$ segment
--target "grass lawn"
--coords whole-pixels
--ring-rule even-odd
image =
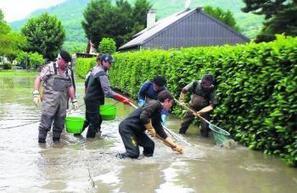
[[[18,76],[26,77],[31,76],[35,76],[39,73],[35,71],[18,70],[0,70],[0,77],[3,77]]]

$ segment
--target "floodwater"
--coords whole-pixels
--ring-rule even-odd
[[[186,152],[182,155],[176,154],[162,144],[156,141],[155,155],[151,158],[140,157],[140,159],[134,160],[129,159],[121,160],[115,157],[116,153],[125,151],[118,130],[118,124],[133,108],[117,103],[118,114],[116,119],[112,121],[104,121],[102,125],[102,136],[91,140],[86,140],[85,136],[78,138],[64,132],[59,144],[53,144],[49,133],[46,145],[37,144],[38,124],[41,111],[32,104],[32,90],[34,77],[4,77],[0,76],[0,192],[98,192],[107,193],[112,192],[141,193],[166,193],[170,192],[179,193],[188,193],[193,192],[204,193],[297,193],[297,170],[286,166],[280,159],[265,155],[260,152],[252,151],[240,146],[233,149],[222,148],[215,146],[212,139],[205,139],[198,136],[198,130],[194,127],[190,128],[189,133],[184,137],[191,145],[183,144]],[[176,134],[181,120],[171,118],[167,124]],[[83,83],[78,83],[79,98],[80,104],[83,104]],[[82,114],[85,106],[81,106]],[[115,103],[112,99],[108,103]]]

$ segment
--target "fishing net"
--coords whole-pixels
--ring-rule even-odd
[[[217,145],[221,145],[226,141],[230,139],[230,133],[223,129],[215,125],[211,124],[209,124],[209,128],[212,130],[212,134],[214,138],[215,142]]]

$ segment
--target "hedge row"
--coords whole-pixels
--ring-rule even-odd
[[[256,44],[252,43],[244,45],[232,46],[189,48],[168,51],[160,50],[120,53],[115,55],[116,61],[109,74],[112,85],[128,93],[132,96],[136,97],[139,88],[142,83],[158,74],[165,75],[168,81],[168,88],[177,98],[183,86],[191,81],[200,78],[205,73],[211,73],[215,75],[217,82],[217,94],[219,103],[214,112],[214,122],[231,133],[234,139],[247,146],[252,149],[261,150],[268,154],[278,155],[286,161],[291,166],[297,166],[297,38],[279,36],[275,42]],[[86,65],[82,63],[77,66],[89,66],[87,61]],[[78,73],[86,72],[85,67],[78,67],[84,70]]]
[[[77,58],[76,60],[75,71],[78,76],[82,78],[85,78],[86,75],[89,71],[96,63],[96,59],[94,58]]]

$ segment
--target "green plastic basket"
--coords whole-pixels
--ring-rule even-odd
[[[215,125],[211,124],[209,124],[209,128],[212,130],[212,134],[215,140],[216,144],[220,145],[224,143],[225,141],[230,139],[230,133],[226,131]]]
[[[100,114],[103,120],[114,120],[116,116],[116,106],[111,104],[104,104],[106,105],[101,105],[100,108]]]
[[[82,132],[82,130],[84,122],[85,119],[82,117],[73,116],[69,116],[65,118],[66,122],[66,131],[69,133],[78,134]]]

